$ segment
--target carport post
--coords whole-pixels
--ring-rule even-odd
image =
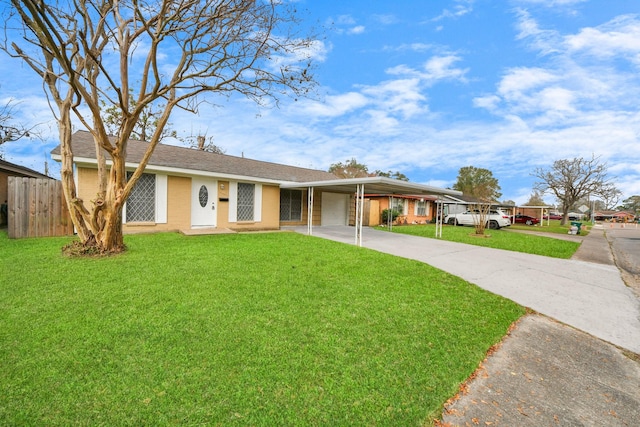
[[[391,230],[392,230],[393,224],[393,217],[392,212],[393,212],[392,208],[393,202],[393,195],[389,195],[389,200],[387,212],[387,227]]]
[[[364,184],[357,184],[356,189],[356,201],[355,224],[355,245],[362,247],[362,225],[363,221],[364,201]]]
[[[443,219],[444,207],[444,203],[440,200],[440,196],[436,201],[436,230],[435,237],[438,238],[442,238]]]
[[[314,191],[314,187],[308,187],[308,220],[307,225],[308,231],[308,235],[312,235],[313,223],[313,205]]]

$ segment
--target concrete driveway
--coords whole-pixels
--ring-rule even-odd
[[[613,344],[636,353],[640,353],[640,302],[622,280],[619,270],[613,265],[575,260],[565,260],[438,240],[387,232],[366,227],[363,231],[362,243],[363,247],[390,254],[420,261],[460,277],[489,291],[503,296],[545,315]],[[351,244],[355,242],[353,227],[314,227],[313,236]],[[306,234],[306,228],[301,227],[294,230]],[[601,240],[606,246],[606,238]]]

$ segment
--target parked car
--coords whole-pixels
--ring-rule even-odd
[[[461,226],[465,225],[470,226],[474,226],[479,223],[481,215],[480,210],[468,210],[462,213],[452,214],[445,216],[445,223],[452,225],[457,225]],[[486,226],[491,229],[497,229],[511,225],[511,223],[508,215],[501,210],[497,209],[495,210],[491,210],[487,216],[486,221]]]
[[[537,218],[526,215],[518,214],[511,218],[514,220],[511,222],[516,223],[520,223],[528,225],[532,225],[539,224],[540,220]]]
[[[545,215],[544,214],[543,219],[560,220],[562,220],[563,216],[560,214],[555,214],[551,213],[553,214]]]

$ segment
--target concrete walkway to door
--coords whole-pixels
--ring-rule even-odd
[[[640,353],[640,302],[625,285],[616,266],[573,260],[559,259],[457,243],[387,232],[366,227],[362,234],[362,246],[374,250],[423,262],[462,278],[491,292],[501,295],[529,308],[635,353]],[[351,244],[355,242],[354,227],[314,227],[313,236]],[[307,233],[306,227],[291,228],[303,234]]]

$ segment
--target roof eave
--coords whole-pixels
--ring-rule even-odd
[[[335,190],[339,189],[343,192],[355,192],[356,185],[364,185],[366,191],[367,185],[373,185],[386,191],[373,190],[376,192],[384,192],[390,194],[417,195],[450,195],[457,196],[462,195],[461,191],[445,189],[437,187],[403,181],[385,177],[365,177],[363,178],[352,178],[333,180],[329,180],[306,182],[284,183],[280,186],[283,188],[306,188],[310,187],[319,188],[331,188]]]

